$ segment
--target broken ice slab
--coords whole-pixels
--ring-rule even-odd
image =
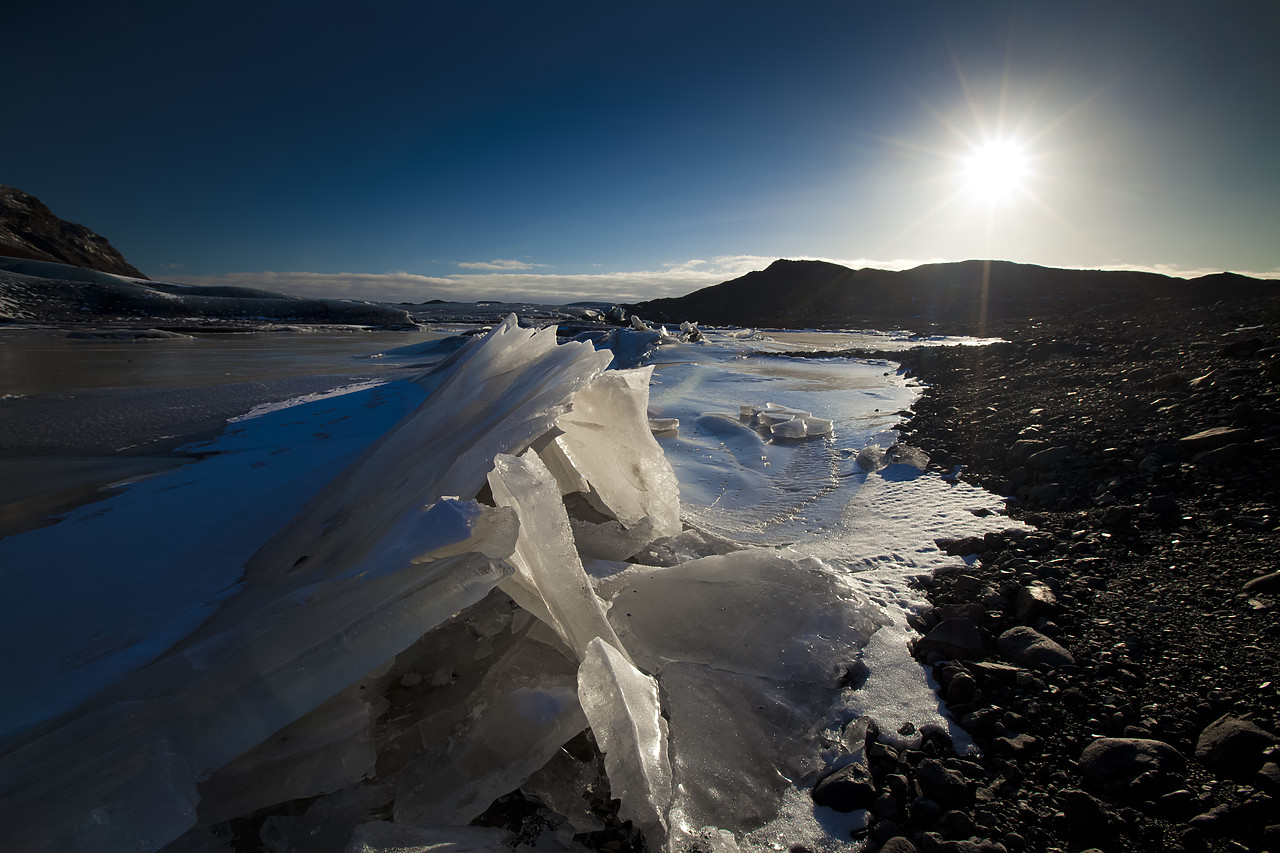
[[[649,418],[648,421],[650,431],[656,433],[677,431],[679,427],[679,418]]]
[[[887,466],[884,448],[876,445],[868,445],[857,452],[855,459],[856,465],[864,471],[875,472]]]
[[[833,422],[829,420],[810,416],[804,417],[798,417],[775,423],[770,428],[770,433],[776,437],[797,439],[830,435],[833,431]]]
[[[556,420],[556,427],[564,433],[553,440],[560,454],[592,486],[586,498],[595,509],[630,529],[645,523],[651,526],[650,539],[673,535],[680,531],[678,481],[663,451],[648,428],[649,383],[653,367],[630,370],[612,370],[600,375],[572,396],[572,410]]]
[[[891,446],[887,454],[888,461],[892,464],[902,464],[923,470],[928,467],[930,459],[927,453],[917,448],[898,443]]]
[[[658,333],[653,331],[638,331],[632,328],[617,328],[611,330],[603,342],[606,351],[611,354],[610,369],[634,368],[639,366],[658,348],[662,341]]]
[[[639,562],[647,566],[671,566],[694,559],[745,550],[748,546],[704,530],[689,526],[675,536],[663,538],[650,543],[638,557]],[[601,577],[617,572],[602,572],[592,574]]]
[[[553,326],[536,332],[518,327],[513,315],[482,339],[474,339],[422,381],[440,384],[422,405],[340,474],[289,526],[257,553],[246,565],[248,581],[255,583],[292,575],[304,560],[306,573],[326,575],[361,558],[366,551],[381,546],[386,532],[405,509],[445,495],[473,498],[484,484],[494,454],[522,451],[554,426],[556,419],[569,409],[572,395],[603,370],[609,359],[586,343],[557,344]]]
[[[897,464],[907,465],[922,470],[928,467],[930,457],[920,449],[897,443],[886,449],[873,445],[869,445],[858,452],[855,460],[857,465],[864,470],[871,472],[878,471],[890,465]]]
[[[822,687],[737,674],[701,664],[671,663],[661,673],[664,707],[670,718],[670,746],[676,789],[671,817],[673,835],[688,834],[708,824],[740,834],[763,825],[776,817],[786,789],[808,780],[823,768],[820,733],[829,697]]]
[[[201,823],[213,824],[251,813],[261,808],[283,802],[333,792],[374,773],[373,710],[370,703],[345,690],[222,768],[211,777],[198,785],[200,800],[198,815]]]
[[[535,798],[566,819],[577,834],[605,830],[605,824],[596,808],[604,806],[611,796],[603,763],[598,751],[585,733],[557,753],[550,761],[532,775],[520,788],[522,793]]]
[[[687,842],[708,826],[743,834],[775,820],[785,796],[796,786],[810,783],[823,765],[823,728],[841,711],[841,679],[886,620],[885,614],[820,561],[779,550],[759,548],[694,559],[665,569],[639,565],[614,571],[598,571],[598,590],[611,601],[610,618],[636,662],[657,676],[670,722],[670,753],[676,784],[668,820],[674,846]]]
[[[832,420],[810,416],[803,417],[806,428],[807,435],[812,436],[832,434],[834,424]]]
[[[808,435],[805,421],[799,418],[789,419],[769,423],[771,435],[776,437],[798,439],[804,438]]]
[[[626,560],[643,550],[659,536],[649,518],[629,530],[616,520],[595,522],[571,516],[570,521],[577,550],[582,560]]]
[[[765,406],[740,405],[740,419],[748,422],[752,426],[768,431],[774,438],[800,439],[833,435],[834,421],[813,416],[811,412],[787,408],[775,403],[765,403]]]
[[[588,726],[578,701],[577,665],[553,646],[527,639],[515,646],[490,668],[481,683],[462,700],[465,714],[451,725],[438,726],[439,720],[425,720],[420,725],[424,749],[400,776],[393,815],[398,822],[419,825],[465,825],[485,811],[495,798],[516,788],[554,756],[561,746]]]
[[[301,813],[296,813],[303,803],[293,803],[263,820],[258,836],[262,853],[342,853],[347,849],[355,827],[387,816],[394,792],[383,785],[365,782],[313,800]],[[161,853],[211,853],[203,850],[188,850],[180,847],[176,850],[164,849]],[[240,853],[234,849],[226,853]]]
[[[393,650],[409,646],[427,624],[438,621],[484,595],[508,573],[484,555],[467,554],[443,559],[358,585],[336,582],[279,600],[257,619],[144,669],[102,700],[102,706],[4,756],[5,789],[0,811],[10,851],[154,850],[195,823],[195,783],[320,703],[338,687],[352,682],[384,660]],[[94,770],[86,765],[86,755],[102,763]]]
[[[672,796],[672,780],[667,741],[668,730],[659,704],[657,683],[634,667],[621,652],[599,637],[590,644],[578,674],[578,696],[603,757],[613,796],[621,800],[620,818],[633,821],[645,831],[651,843],[658,848],[667,833],[666,813]]]
[[[796,417],[808,417],[813,416],[811,412],[788,408],[775,403],[766,403],[762,406],[750,405],[740,405],[740,416],[745,419],[754,419],[761,423],[774,423]]]
[[[598,581],[598,592],[612,603],[608,617],[636,664],[656,674],[670,661],[696,662],[743,674],[834,686],[884,619],[879,609],[817,560],[774,549],[756,548],[693,560],[668,568],[637,567]]]
[[[882,611],[821,562],[784,551],[759,548],[697,559],[667,568],[636,566],[598,579],[600,593],[612,601],[609,617],[638,664],[657,674],[670,724],[670,751],[676,786],[669,820],[674,840],[687,839],[708,825],[743,834],[773,821],[788,789],[809,783],[823,766],[821,730],[840,709],[841,679],[886,620]]]
[[[555,629],[565,643],[581,661],[588,643],[600,636],[615,645],[620,645],[582,567],[565,507],[555,479],[536,453],[529,451],[519,457],[503,454],[495,456],[488,480],[496,504],[514,509],[521,522],[514,554],[508,559],[517,571],[501,586],[516,602]]]

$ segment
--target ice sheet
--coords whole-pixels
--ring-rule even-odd
[[[201,449],[210,455],[201,461],[135,484],[112,498],[72,511],[58,524],[0,541],[0,649],[0,682],[8,699],[0,705],[0,743],[42,720],[71,709],[123,675],[144,665],[209,618],[223,600],[235,593],[246,561],[339,470],[425,399],[419,387],[411,383],[397,383],[274,412],[242,423]]]
[[[891,364],[843,359],[800,359],[771,356],[743,357],[740,349],[708,346],[675,345],[659,350],[649,404],[653,417],[677,417],[682,424],[678,434],[661,434],[657,437],[679,478],[684,517],[703,528],[737,539],[764,544],[799,542],[822,534],[825,523],[839,511],[843,493],[857,484],[852,458],[868,443],[892,441],[890,430],[916,395]],[[741,415],[744,405],[762,407],[766,401],[789,410],[809,413],[824,434],[830,420],[832,435],[798,441],[752,427]]]

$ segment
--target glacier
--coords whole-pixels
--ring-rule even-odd
[[[576,836],[629,820],[651,850],[766,850],[801,842],[813,850],[857,850],[839,819],[804,796],[825,770],[850,759],[839,733],[850,721],[873,716],[890,732],[907,720],[955,733],[922,669],[907,655],[910,616],[924,606],[910,578],[956,565],[931,542],[1009,525],[990,496],[925,472],[910,449],[892,449],[892,425],[915,393],[888,362],[787,358],[787,336],[681,328],[679,337],[637,321],[602,340],[557,341],[555,328],[523,329],[513,314],[483,335],[433,350],[441,360],[421,375],[265,408],[238,420],[197,462],[131,484],[111,499],[70,512],[59,524],[0,540],[5,692],[17,698],[0,717],[0,817],[12,851],[229,851],[224,822],[259,815],[258,843],[268,850],[582,850]],[[474,824],[516,790],[543,810],[536,838]],[[856,689],[847,676],[859,666],[872,674]]]

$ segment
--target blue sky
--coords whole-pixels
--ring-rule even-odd
[[[59,215],[102,233],[151,278],[265,286],[300,293],[414,301],[433,298],[634,299],[687,292],[787,257],[825,258],[860,266],[909,266],[923,261],[991,257],[1049,265],[1280,274],[1280,2],[801,2],[397,2],[44,4],[24,1],[6,11],[0,180],[38,196]],[[1017,147],[1022,176],[1000,199],[966,175],[974,147],[998,137]]]

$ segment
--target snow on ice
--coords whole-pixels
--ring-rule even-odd
[[[823,814],[805,795],[825,769],[850,759],[840,728],[863,716],[949,727],[923,672],[907,655],[907,615],[922,606],[907,580],[948,562],[920,533],[959,536],[992,525],[967,511],[992,499],[927,474],[909,449],[880,450],[891,415],[912,393],[878,362],[852,377],[848,363],[743,360],[744,338],[682,326],[679,337],[639,322],[611,334],[606,349],[519,327],[513,315],[482,338],[469,339],[423,376],[254,414],[213,443],[208,457],[73,513],[61,523],[2,541],[6,695],[0,751],[6,849],[21,851],[229,850],[213,826],[291,800],[311,803],[267,816],[258,835],[268,850],[580,850],[573,836],[604,827],[593,801],[621,800],[618,815],[643,831],[649,849],[757,850],[803,842],[814,850],[857,849],[847,831],[861,819]],[[541,834],[534,840],[468,824],[516,788],[545,807]],[[746,392],[766,374],[781,403],[742,405]],[[850,669],[871,670],[864,688],[850,687]],[[343,424],[337,437],[316,430],[317,418]]]

